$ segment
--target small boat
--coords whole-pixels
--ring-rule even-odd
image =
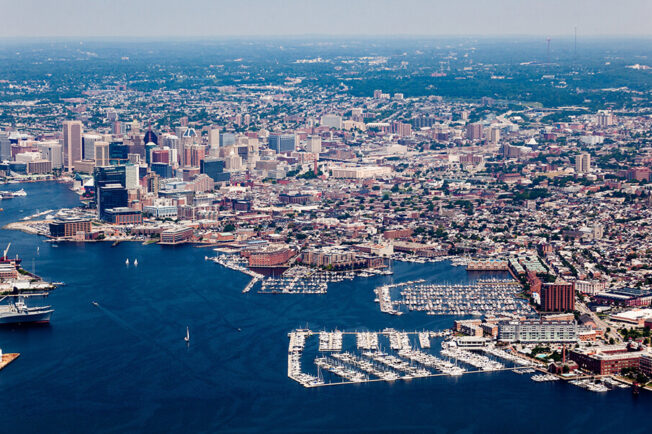
[[[97,307],[99,307],[99,303],[96,301],[92,301],[92,304],[96,306]]]
[[[190,338],[189,335],[189,328],[187,325],[186,336],[184,337],[184,341],[187,343],[189,343]]]
[[[127,258],[125,262],[125,263],[128,267],[129,263],[129,259]]]
[[[138,266],[138,261],[136,258],[134,261],[134,266]]]

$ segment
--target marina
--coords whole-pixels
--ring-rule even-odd
[[[246,258],[233,254],[224,253],[224,249],[216,248],[215,251],[222,254],[213,257],[205,256],[205,260],[214,262],[226,268],[249,275],[252,279],[241,292],[248,293],[260,283],[257,292],[261,294],[326,294],[329,284],[342,282],[346,280],[352,280],[357,277],[369,277],[393,274],[392,270],[370,269],[359,271],[325,271],[303,266],[294,266],[287,269],[278,276],[267,277],[250,269]],[[128,259],[125,264],[129,265]]]
[[[516,356],[497,348],[487,348],[487,353],[495,357],[502,357],[514,362],[516,366],[508,367],[481,354],[458,348],[453,343],[443,342],[439,356],[431,353],[432,347],[430,339],[451,337],[448,331],[398,331],[391,328],[376,332],[363,331],[357,332],[334,331],[332,332],[322,331],[318,333],[308,329],[298,329],[289,333],[288,360],[288,377],[306,387],[312,387],[338,385],[380,381],[391,381],[442,376],[458,376],[469,373],[504,371],[527,372],[529,362],[511,360]],[[318,335],[317,353],[313,356],[308,356],[316,370],[316,374],[302,371],[300,362],[306,351],[308,341],[313,335]],[[476,369],[469,370],[465,365]]]
[[[526,300],[517,297],[520,289],[518,282],[499,280],[486,280],[470,284],[442,284],[426,283],[422,280],[390,285],[385,285],[375,289],[376,299],[382,312],[394,315],[401,315],[405,310],[425,312],[430,315],[531,315],[535,312]]]
[[[492,360],[485,356],[466,350],[461,349],[454,346],[448,346],[443,348],[440,354],[472,366],[484,371],[497,371],[505,368],[505,366],[499,362]]]

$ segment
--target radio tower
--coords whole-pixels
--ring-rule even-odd
[[[546,62],[549,63],[550,63],[550,46],[551,38],[549,37],[546,38],[547,44],[547,55]]]
[[[574,57],[577,58],[577,26],[575,26],[574,29]]]

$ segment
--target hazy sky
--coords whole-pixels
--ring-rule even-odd
[[[87,37],[92,36],[189,37],[265,35],[421,35],[570,35],[576,25],[580,35],[652,35],[652,0],[336,0],[13,0],[0,0],[0,37],[61,36]]]

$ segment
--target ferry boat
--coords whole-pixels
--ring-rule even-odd
[[[42,323],[48,323],[54,310],[49,306],[36,307],[30,308],[21,300],[17,301],[17,302],[4,305],[0,305],[0,325],[15,324]]]

